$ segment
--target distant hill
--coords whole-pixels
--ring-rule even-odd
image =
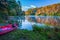
[[[60,16],[60,3],[56,4],[55,4],[42,7],[38,8],[28,9],[29,10],[25,12],[25,15],[32,15],[41,16],[39,15],[46,16]]]

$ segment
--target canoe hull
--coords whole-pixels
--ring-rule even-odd
[[[0,35],[2,35],[10,32],[18,28],[17,27],[15,24],[15,27],[12,27],[12,23],[11,25],[8,25],[1,28],[0,29],[3,29],[0,31]]]

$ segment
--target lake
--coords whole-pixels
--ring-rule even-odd
[[[15,17],[11,17],[8,19],[12,20],[10,19],[15,20],[17,20],[19,24],[19,27],[17,28],[22,29],[33,30],[33,25],[37,25],[37,26],[45,28],[47,26],[51,27],[49,28],[60,27],[60,16],[25,16],[17,17],[19,16]]]

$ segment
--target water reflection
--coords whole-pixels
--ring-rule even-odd
[[[33,29],[32,25],[36,25],[40,27],[45,27],[47,25],[50,27],[60,27],[60,16],[23,16],[19,17],[13,17],[10,19],[17,20],[19,25],[18,26],[19,29],[22,29],[33,30]]]
[[[21,30],[22,29],[32,30],[32,24],[27,20],[23,21],[22,22]]]
[[[27,17],[28,19],[28,21],[33,22],[44,24],[50,25],[53,26],[60,26],[60,17],[58,16],[31,16]],[[34,17],[36,18],[33,18]],[[34,20],[33,21],[33,19],[34,19]]]

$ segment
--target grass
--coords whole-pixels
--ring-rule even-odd
[[[18,29],[11,32],[7,34],[0,36],[0,40],[60,40],[60,29],[54,28],[40,28],[36,26],[34,26],[33,29],[33,31],[23,30]]]

